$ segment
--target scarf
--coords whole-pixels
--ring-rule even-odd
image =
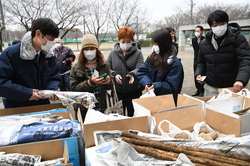
[[[95,59],[91,61],[87,60],[86,67],[90,68],[91,69],[96,69],[97,65],[97,60],[95,57]]]

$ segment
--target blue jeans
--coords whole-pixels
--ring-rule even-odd
[[[67,73],[63,75],[60,75],[60,91],[71,91],[70,86],[69,78],[70,74],[70,72]]]

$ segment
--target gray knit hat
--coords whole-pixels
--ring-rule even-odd
[[[93,47],[98,48],[98,42],[95,36],[91,34],[87,34],[82,37],[81,45],[82,47],[81,48],[89,47]]]

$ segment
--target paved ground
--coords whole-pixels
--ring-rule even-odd
[[[184,75],[185,73],[184,79],[182,91],[181,93],[189,94],[190,95],[194,93],[196,89],[195,89],[193,77],[193,52],[192,47],[188,46],[186,46],[185,51],[179,51],[178,56],[180,58],[183,65],[184,71]],[[108,43],[106,44],[102,44],[100,47],[105,57],[107,57],[114,45],[114,43]],[[142,50],[143,56],[144,54],[144,60],[150,54],[151,48],[152,47],[143,47]],[[77,45],[66,45],[69,47],[74,51],[77,56],[79,54],[79,50],[77,50]],[[3,107],[2,103],[2,99],[0,97],[0,109],[4,108]]]

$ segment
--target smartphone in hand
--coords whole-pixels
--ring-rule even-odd
[[[106,73],[103,74],[98,77],[100,78],[104,78],[104,79],[109,75]]]
[[[202,76],[200,80],[198,80],[198,82],[203,83],[204,83],[204,82],[206,78],[206,76]]]

